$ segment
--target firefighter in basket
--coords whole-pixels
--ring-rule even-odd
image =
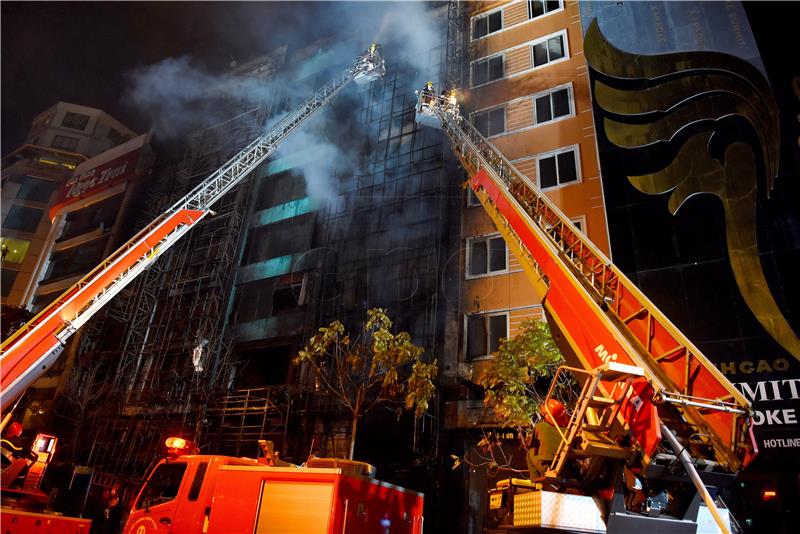
[[[548,469],[556,453],[569,420],[567,411],[563,403],[555,399],[549,399],[539,407],[542,417],[534,426],[532,443],[526,457],[530,479],[542,478]]]

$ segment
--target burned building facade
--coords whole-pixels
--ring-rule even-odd
[[[92,393],[90,400],[63,398],[64,412],[75,414],[81,401],[81,417],[73,431],[93,446],[74,451],[76,462],[130,481],[141,476],[171,434],[194,438],[201,451],[257,456],[259,439],[271,439],[282,457],[300,463],[311,453],[342,456],[350,428],[339,407],[316,392],[304,369],[291,361],[318,327],[339,319],[351,329],[362,326],[369,308],[384,307],[398,330],[408,331],[414,343],[426,348],[426,360],[444,359],[448,321],[457,321],[457,296],[445,287],[459,269],[460,172],[441,133],[415,124],[416,91],[427,80],[443,84],[448,39],[443,25],[439,44],[412,65],[393,53],[392,43],[384,43],[388,74],[368,86],[351,85],[281,147],[275,155],[214,207],[214,212],[121,293],[89,326],[74,348],[79,362],[70,379]],[[343,54],[337,43],[324,42],[298,50],[282,48],[257,61],[234,69],[225,79],[263,82],[273,89],[261,102],[226,99],[226,119],[188,135],[183,157],[158,160],[153,185],[135,226],[142,227],[264,131],[271,123],[346,67],[353,56]],[[422,419],[400,412],[379,412],[362,422],[355,456],[387,468],[381,478],[419,488],[410,478],[430,475],[438,434],[437,405]],[[408,469],[420,458],[418,472]],[[446,8],[438,19],[446,24]]]

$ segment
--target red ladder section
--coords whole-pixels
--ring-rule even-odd
[[[31,370],[41,366],[47,367],[54,360],[68,335],[83,322],[76,325],[91,306],[109,299],[125,285],[126,279],[136,275],[158,256],[160,245],[170,238],[178,238],[209,212],[200,210],[180,210],[170,215],[158,219],[130,240],[43,310],[31,321],[3,343],[0,370],[3,408],[30,384],[25,380]]]
[[[580,232],[540,190],[518,171],[460,115],[438,108],[434,111],[451,141],[454,151],[470,175],[469,184],[512,250],[516,253],[540,293],[544,292],[543,305],[556,329],[562,333],[574,353],[574,365],[590,370],[611,361],[643,368],[645,377],[633,381],[630,408],[623,416],[637,441],[646,466],[661,440],[660,417],[666,417],[683,436],[702,435],[712,452],[713,459],[734,472],[748,464],[757,452],[749,421],[749,402],[693,344]]]

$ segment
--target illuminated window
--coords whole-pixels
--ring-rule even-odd
[[[555,61],[564,58],[567,54],[565,48],[565,32],[559,34],[545,39],[537,43],[532,46],[533,62],[534,67],[538,67]]]
[[[465,330],[466,347],[465,356],[467,361],[477,358],[490,356],[498,350],[501,338],[508,338],[508,313],[479,314],[466,315]]]
[[[504,272],[507,268],[507,250],[504,240],[498,235],[472,238],[467,240],[467,277],[471,277],[482,276]]]
[[[528,14],[530,19],[536,18],[561,8],[561,1],[557,0],[529,0],[528,5]]]
[[[503,77],[504,73],[503,62],[503,56],[500,55],[477,61],[472,64],[472,85],[473,87],[485,84]]]
[[[62,127],[83,131],[88,124],[90,117],[86,115],[71,112],[67,112],[64,117],[61,124]]]
[[[27,252],[30,242],[26,240],[8,237],[2,237],[0,240],[0,255],[3,264],[12,263],[21,264]]]
[[[477,39],[502,29],[502,11],[500,10],[489,14],[477,17],[473,19],[473,39]]]
[[[537,157],[537,175],[539,187],[545,189],[560,186],[579,181],[579,168],[577,162],[577,147],[572,147],[567,149]]]
[[[62,149],[68,151],[74,151],[77,147],[79,140],[78,138],[67,137],[67,136],[56,135],[53,140],[51,145],[53,148]]]
[[[573,110],[570,85],[552,90],[534,97],[535,117],[535,123],[539,124],[574,114]]]
[[[35,232],[44,213],[42,209],[33,208],[19,205],[13,205],[9,211],[3,224],[4,229],[10,229],[33,233]]]
[[[501,107],[490,110],[473,114],[473,125],[484,137],[488,137],[500,134],[505,132],[505,107]]]

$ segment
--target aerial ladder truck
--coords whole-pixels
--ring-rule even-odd
[[[581,388],[555,456],[543,479],[533,483],[510,478],[490,491],[489,506],[494,528],[599,532],[731,532],[729,510],[718,507],[707,486],[720,484],[751,462],[758,451],[752,433],[750,403],[609,259],[588,239],[529,178],[521,173],[460,114],[455,91],[436,96],[429,88],[418,93],[416,122],[443,130],[468,177],[468,185],[523,266],[543,306],[548,323],[569,367],[560,368],[557,375],[570,372]],[[553,395],[552,384],[547,399]]]
[[[5,341],[0,348],[0,410],[4,415],[0,430],[4,430],[12,419],[14,403],[58,358],[71,335],[136,277],[207,216],[214,214],[212,207],[276,150],[287,137],[328,103],[353,80],[362,86],[384,76],[385,68],[379,45],[372,44],[352,65],[238,153],[138,233]],[[244,496],[254,506],[263,500],[285,511],[253,512],[263,532],[277,532],[295,517],[303,518],[303,503],[292,499],[291,487],[304,487],[322,499],[333,503],[327,515],[314,516],[315,526],[311,531],[300,526],[298,532],[326,532],[338,525],[336,532],[344,532],[343,522],[350,521],[347,532],[363,532],[368,510],[372,530],[377,531],[383,513],[385,521],[395,521],[398,532],[421,533],[422,495],[385,484],[373,479],[365,482],[347,475],[339,462],[316,461],[315,467],[302,471],[289,467],[264,466],[265,461],[234,459],[221,456],[197,456],[182,438],[171,438],[170,449],[177,454],[163,461],[149,476],[158,479],[145,484],[137,501],[135,533],[150,532],[148,525],[153,524],[156,532],[171,532],[175,523],[180,532],[208,532],[210,503],[216,496],[213,483],[228,481],[231,488],[255,491]],[[11,534],[40,532],[69,533],[88,533],[89,521],[40,512],[46,507],[46,496],[26,479],[19,488],[3,487],[2,530]],[[30,455],[4,458],[3,481],[17,486],[24,475],[23,464],[32,462]],[[53,436],[39,435],[31,451],[52,458],[57,438]],[[201,506],[175,475],[179,470],[186,471],[188,465],[194,479],[185,483],[202,492]],[[346,501],[332,495],[335,487],[336,496],[370,494],[348,516]],[[230,525],[218,513],[211,525],[211,531],[231,532]],[[153,488],[176,492],[171,499],[154,500]],[[264,469],[272,476],[269,495],[258,496],[265,479]],[[198,488],[199,468],[204,474],[208,468],[209,482]],[[241,501],[220,499],[220,503],[228,502],[234,511]],[[38,482],[46,466],[39,465],[35,471]],[[378,499],[379,494],[387,497],[386,503]]]

